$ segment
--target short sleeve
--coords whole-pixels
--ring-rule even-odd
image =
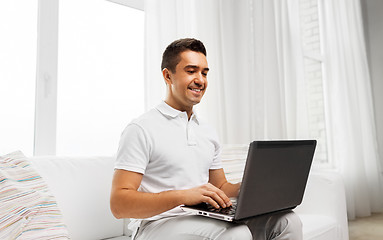
[[[115,166],[115,169],[121,169],[135,172],[143,174],[145,173],[146,167],[149,161],[150,151],[150,142],[148,137],[143,128],[137,124],[131,123],[126,127],[121,135],[121,137],[117,154]]]
[[[214,154],[212,163],[210,167],[210,169],[220,169],[222,168],[221,157],[221,146],[218,139],[218,136],[215,131],[212,131],[213,140],[212,141],[214,145],[215,151],[214,149]]]

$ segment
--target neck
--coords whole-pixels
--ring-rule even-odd
[[[188,116],[188,119],[189,121],[193,113],[193,107],[187,108],[178,106],[178,105],[171,101],[168,100],[170,99],[166,99],[165,102],[167,104],[173,108],[180,111],[185,112],[186,112]]]

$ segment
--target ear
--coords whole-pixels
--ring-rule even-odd
[[[172,84],[171,75],[171,71],[169,69],[165,68],[162,70],[163,77],[167,85],[171,85]]]

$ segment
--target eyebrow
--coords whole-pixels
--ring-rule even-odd
[[[184,69],[191,68],[199,69],[200,67],[196,65],[188,65],[184,67]],[[204,68],[203,71],[209,71],[209,68]]]

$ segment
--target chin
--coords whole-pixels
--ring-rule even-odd
[[[195,105],[200,103],[201,99],[195,99],[191,100],[192,104]]]

